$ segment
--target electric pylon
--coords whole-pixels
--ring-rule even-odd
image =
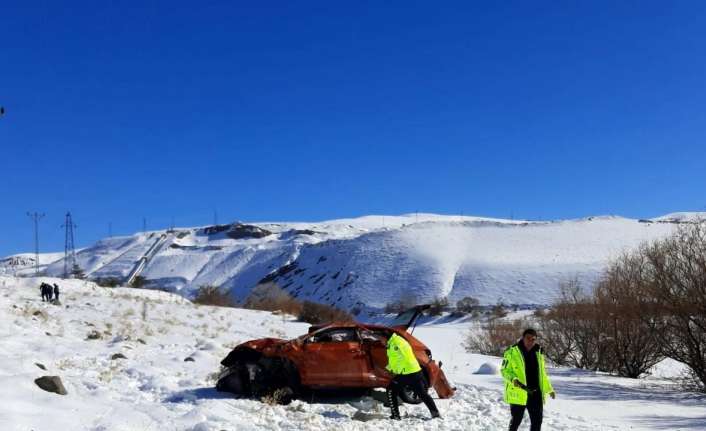
[[[64,225],[61,226],[65,228],[65,246],[64,269],[64,278],[68,278],[76,265],[76,261],[73,230],[75,226],[72,220],[70,212],[67,212]]]

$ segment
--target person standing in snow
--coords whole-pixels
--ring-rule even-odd
[[[59,288],[57,284],[55,282],[53,285],[53,293],[56,301],[59,301]]]
[[[391,419],[397,420],[401,419],[399,411],[398,396],[404,387],[410,387],[419,398],[425,403],[431,414],[432,418],[439,418],[440,414],[433,400],[425,388],[424,377],[420,366],[409,343],[402,337],[393,333],[387,343],[387,352],[388,364],[385,368],[394,376],[386,390],[387,400],[391,409]]]
[[[43,303],[44,302],[47,300],[47,287],[46,283],[42,282],[40,285],[40,290]]]
[[[530,431],[540,431],[543,418],[543,405],[548,394],[554,400],[555,392],[547,375],[544,356],[540,346],[536,343],[537,333],[534,329],[529,328],[524,331],[520,340],[505,351],[501,369],[501,373],[505,383],[504,399],[510,406],[511,414],[510,431],[516,431],[522,422],[525,410],[528,410],[531,423]]]

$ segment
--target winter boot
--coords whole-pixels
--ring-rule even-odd
[[[399,410],[398,402],[396,392],[389,389],[386,391],[387,399],[387,403],[391,410],[391,414],[390,419],[396,420],[400,420],[401,418]]]

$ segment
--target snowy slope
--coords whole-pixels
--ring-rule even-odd
[[[213,374],[231,346],[249,339],[269,336],[294,337],[307,331],[307,325],[267,313],[240,309],[196,306],[176,295],[157,291],[123,288],[100,288],[92,283],[70,280],[0,277],[0,429],[5,431],[86,430],[96,431],[161,430],[197,431],[239,430],[451,430],[494,431],[507,429],[508,409],[502,401],[502,381],[499,376],[473,374],[482,363],[499,364],[499,358],[468,354],[460,347],[460,340],[473,323],[420,326],[414,334],[428,344],[459,392],[450,400],[436,400],[444,420],[431,422],[424,406],[402,406],[403,421],[387,421],[388,410],[371,398],[316,399],[312,402],[296,401],[288,406],[272,406],[250,399],[236,399],[213,390]],[[706,398],[674,391],[667,380],[657,378],[630,380],[567,369],[549,369],[559,398],[545,406],[545,428],[553,430],[693,430],[706,428]],[[41,281],[58,282],[62,289],[62,306],[50,305],[39,300],[38,286]],[[48,393],[37,388],[32,380],[43,375],[59,375],[69,393],[64,396]],[[674,375],[674,365],[666,364],[662,373]],[[91,331],[99,332],[101,339],[86,339]],[[110,360],[115,353],[122,353],[127,359]]]
[[[610,259],[644,241],[665,237],[681,224],[701,217],[704,213],[676,213],[651,220],[637,220],[610,216],[550,222],[537,222],[424,214],[396,216],[372,216],[315,223],[261,223],[250,225],[237,224],[141,233],[127,237],[106,239],[78,252],[78,262],[90,278],[124,278],[136,271],[154,287],[171,290],[188,297],[201,285],[217,285],[229,290],[235,299],[243,301],[256,284],[267,277],[294,296],[345,308],[378,309],[403,297],[419,301],[427,301],[446,296],[453,302],[465,296],[474,296],[484,304],[547,304],[555,297],[559,282],[576,277],[589,287]],[[46,275],[60,275],[63,270],[63,260],[47,266]],[[165,241],[147,257],[148,253],[163,236]]]

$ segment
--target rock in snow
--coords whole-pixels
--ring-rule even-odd
[[[42,377],[35,379],[35,383],[42,389],[48,392],[51,392],[62,395],[66,395],[68,393],[64,387],[60,377],[56,376],[42,376]]]

